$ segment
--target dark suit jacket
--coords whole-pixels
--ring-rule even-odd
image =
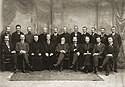
[[[63,37],[65,37],[66,41],[66,43],[70,44],[70,34],[68,33],[63,33],[60,35],[60,39]]]
[[[93,55],[95,53],[99,53],[99,58],[102,58],[104,55],[105,46],[102,42],[100,45],[95,44],[93,50]]]
[[[12,50],[13,52],[14,48],[14,47],[12,43],[9,43],[10,49],[8,48],[5,42],[2,42],[1,47],[2,55],[3,53],[6,54],[10,54]]]
[[[93,45],[90,43],[86,44],[88,43],[84,43],[83,45],[82,43],[82,48],[81,52],[83,53],[87,53],[88,50],[90,54],[91,52],[92,54],[93,49]]]
[[[32,41],[33,43],[33,36],[35,36],[31,33],[29,33],[25,35],[25,41],[30,44]]]
[[[17,42],[16,47],[17,54],[18,52],[19,54],[21,50],[27,51],[26,52],[27,54],[29,51],[29,44],[25,42],[24,43],[23,45],[21,42]]]
[[[39,41],[40,43],[44,43],[46,40],[46,35],[48,35],[43,33],[39,35]]]
[[[96,39],[99,35],[95,33],[95,34],[90,36],[90,41],[93,45],[96,44]]]
[[[77,41],[80,45],[81,41],[81,33],[79,32],[77,32],[77,40],[79,41]],[[73,43],[73,37],[75,37],[75,32],[72,32],[71,35],[71,43]]]
[[[51,44],[47,44],[47,40],[45,43],[44,41],[44,53],[55,53],[55,49],[56,45],[52,42],[49,43]]]
[[[104,36],[101,36],[100,34],[101,40],[101,42],[105,44],[106,46],[108,43],[108,35],[104,34]]]
[[[36,55],[38,55],[40,53],[44,54],[43,53],[43,51],[44,47],[43,49],[43,44],[39,43],[41,42],[36,42],[34,41],[30,43],[29,48],[30,49],[29,52],[30,54],[33,53]]]
[[[56,47],[56,52],[58,52],[58,54],[61,50],[65,50],[67,54],[68,50],[69,52],[69,47],[68,43],[62,44],[59,43]]]
[[[16,43],[20,41],[20,35],[25,33],[20,32],[20,34],[19,34],[16,32],[15,31],[12,35],[12,39],[11,40],[14,47],[15,49]]]
[[[82,34],[81,40],[84,45],[85,42],[85,38],[86,36],[90,37],[90,34],[88,33],[84,34]]]
[[[119,52],[119,48],[114,44],[112,46],[106,45],[105,50],[105,55],[110,54],[112,54],[114,58],[117,58],[117,56]]]
[[[71,53],[80,52],[81,48],[81,46],[82,45],[78,44],[76,46],[73,44],[71,44],[70,47],[70,51]],[[75,52],[74,49],[77,49]]]
[[[113,37],[114,42],[115,45],[118,46],[119,49],[122,43],[121,38],[122,37],[118,34],[116,32],[114,36],[111,35],[113,34],[108,35],[112,37]]]
[[[51,36],[51,40],[56,46],[59,42],[60,44],[60,35],[58,34],[55,36],[53,33]]]

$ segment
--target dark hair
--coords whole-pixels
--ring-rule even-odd
[[[116,28],[116,26],[112,26],[111,28]]]
[[[82,27],[87,29],[87,27],[86,26]]]
[[[16,28],[19,27],[21,28],[21,25],[16,25]]]

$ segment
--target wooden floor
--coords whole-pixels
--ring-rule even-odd
[[[123,69],[119,69],[119,73],[112,73],[108,76],[105,76],[104,73],[99,73],[99,76],[103,78],[105,80],[103,81],[9,81],[10,76],[14,73],[12,73],[7,71],[5,72],[0,72],[0,87],[125,87],[125,70]]]

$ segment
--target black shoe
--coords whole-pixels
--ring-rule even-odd
[[[71,70],[74,66],[73,63],[70,67]]]
[[[21,70],[23,71],[21,72],[26,73],[26,70],[24,69]]]
[[[109,76],[109,72],[105,72],[107,73],[104,75]]]
[[[118,73],[118,71],[116,70],[113,71],[116,73]]]
[[[85,68],[85,66],[84,66],[80,68],[80,70],[84,70]]]

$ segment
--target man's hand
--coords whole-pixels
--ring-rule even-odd
[[[105,56],[113,57],[113,55],[112,54],[108,54]]]
[[[50,53],[50,56],[53,56],[53,53]]]
[[[80,52],[75,53],[79,56],[80,54]]]
[[[31,53],[32,57],[34,54],[35,53]]]
[[[41,53],[37,54],[40,56],[41,56]]]
[[[87,55],[87,53],[82,54],[85,55]]]
[[[22,50],[19,52],[22,54],[26,53],[26,51]]]
[[[98,56],[100,54],[98,53],[94,53],[93,56]]]
[[[77,49],[74,49],[75,52]]]
[[[11,53],[16,53],[16,51],[11,51]]]
[[[47,53],[44,54],[48,57],[50,55]]]
[[[66,53],[65,50],[62,50],[63,53]]]

